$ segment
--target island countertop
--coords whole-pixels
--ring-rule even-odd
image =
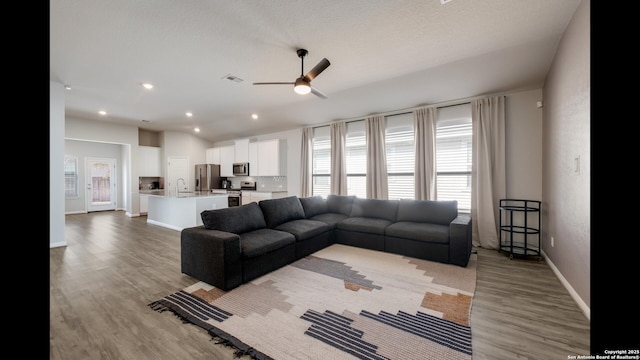
[[[215,197],[227,197],[227,193],[213,193],[209,191],[205,191],[179,192],[177,195],[175,191],[171,191],[167,189],[162,190],[156,190],[146,194],[152,196],[168,197],[177,198],[192,198]]]

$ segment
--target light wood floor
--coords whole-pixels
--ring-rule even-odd
[[[184,324],[170,312],[156,313],[146,305],[197,281],[180,273],[180,247],[179,232],[146,223],[146,217],[129,218],[121,211],[66,215],[66,247],[50,248],[50,359],[234,359],[233,349],[216,343],[204,330],[190,324]],[[471,312],[473,359],[567,359],[568,355],[588,355],[590,351],[590,323],[543,260],[517,258],[512,260],[494,250],[478,249],[477,287]]]

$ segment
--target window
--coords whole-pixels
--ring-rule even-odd
[[[330,193],[331,153],[330,126],[322,126],[314,129],[313,134],[312,149],[312,195],[314,196],[319,195],[325,198]]]
[[[415,180],[414,173],[415,163],[413,117],[410,113],[391,116],[386,117],[386,132],[385,136],[386,158],[388,177],[388,199],[415,199],[415,193],[414,188]]]
[[[347,173],[347,194],[356,196],[362,198],[366,198],[366,138],[364,120],[360,121],[355,121],[347,123],[347,132],[345,142],[345,158]]]
[[[468,213],[471,207],[471,181],[472,159],[472,135],[471,104],[463,104],[439,109],[436,134],[437,195],[437,200],[458,200],[458,211]]]
[[[77,158],[73,156],[65,156],[64,161],[65,188],[65,198],[78,198],[78,183]]]

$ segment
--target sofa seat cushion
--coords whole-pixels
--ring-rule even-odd
[[[351,231],[374,234],[383,235],[385,234],[385,230],[392,222],[388,220],[376,218],[354,217],[349,217],[337,223],[337,228],[342,230]]]
[[[295,238],[292,234],[285,232],[266,228],[240,234],[241,257],[246,258],[252,258],[260,256],[281,248],[290,244],[295,243]]]
[[[305,219],[305,214],[304,209],[298,197],[296,196],[283,197],[285,198],[269,199],[260,201],[259,205],[262,211],[267,227],[272,229],[288,221],[300,219]]]
[[[396,222],[386,228],[385,236],[389,236],[427,242],[445,244],[449,244],[449,226],[445,225],[417,222]]]
[[[257,203],[250,203],[237,207],[233,207],[221,209],[207,210],[201,212],[201,218],[206,229],[213,230],[218,230],[232,233],[239,234],[256,230],[261,229],[266,227],[266,223],[261,210]]]
[[[304,219],[295,220],[289,221],[278,226],[273,230],[278,230],[290,233],[294,235],[297,241],[302,241],[306,240],[323,233],[330,231],[331,227],[327,224],[323,222],[315,220]]]
[[[312,217],[311,220],[315,220],[323,222],[329,225],[331,229],[335,229],[337,224],[338,223],[347,218],[348,218],[348,216],[341,213],[323,213],[325,214],[320,214]]]

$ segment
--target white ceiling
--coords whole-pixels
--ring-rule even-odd
[[[542,87],[560,38],[581,0],[453,0],[443,5],[439,0],[179,0],[50,0],[50,79],[72,87],[66,92],[65,109],[67,116],[123,123],[150,130],[169,130],[193,133],[193,127],[200,127],[199,136],[212,142],[275,132],[311,125],[493,93]],[[332,64],[312,81],[312,86],[326,94],[328,99],[294,93],[292,85],[252,85],[253,82],[292,82],[301,74],[301,63],[295,52],[299,47],[309,50],[304,62],[305,74],[324,57]],[[224,78],[228,73],[244,80],[238,84]],[[139,85],[150,81],[156,87],[149,91]],[[251,120],[251,113],[259,113],[259,120]],[[107,117],[98,115],[99,110],[108,111]],[[188,110],[194,113],[192,118],[185,117]]]

